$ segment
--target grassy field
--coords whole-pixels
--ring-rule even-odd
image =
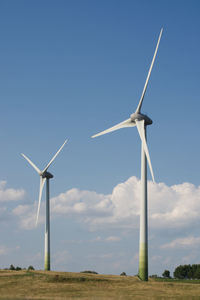
[[[176,281],[172,280],[168,281],[163,281],[151,279],[147,282],[142,282],[137,277],[129,276],[99,275],[80,273],[33,271],[12,271],[2,270],[0,273],[0,299],[84,299],[123,299],[200,299],[200,281]]]

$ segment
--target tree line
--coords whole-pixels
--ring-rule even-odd
[[[12,263],[9,268],[4,268],[4,270],[16,270],[14,271],[26,270],[26,268],[22,268],[18,266],[16,268]],[[35,270],[33,266],[32,265],[27,268],[28,271],[33,270]]]
[[[177,279],[200,279],[200,264],[191,264],[193,265],[187,264],[189,265],[180,265],[176,267],[173,273],[174,278]],[[22,268],[17,266],[18,267],[13,267],[15,266],[11,264],[9,268],[5,268],[5,270],[15,270],[17,271],[22,270]],[[165,270],[162,274],[162,277],[165,278],[173,278],[170,276],[170,272],[169,270]],[[89,273],[98,274],[97,272],[93,271],[82,271],[82,273]],[[34,268],[33,266],[29,266],[27,269],[28,270],[34,270]],[[154,278],[158,278],[158,276],[156,275],[151,275],[150,277]],[[125,274],[127,273],[123,272],[119,275],[127,275]],[[27,270],[24,267],[23,270]]]
[[[195,264],[191,265],[190,264],[186,265],[180,265],[176,267],[173,273],[174,278],[177,279],[200,279],[200,264]],[[165,270],[162,275],[165,278],[171,278],[169,270]],[[155,275],[151,276],[154,277],[158,277]]]
[[[190,264],[188,265],[180,265],[177,267],[176,268],[174,272],[174,278],[183,279],[200,279],[200,264],[196,264],[190,265]]]

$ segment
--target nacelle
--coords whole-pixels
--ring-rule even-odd
[[[146,127],[147,125],[151,125],[153,122],[149,117],[143,114],[139,113],[132,113],[130,117],[132,122],[135,122],[137,120],[139,121],[144,120],[145,122]]]
[[[53,175],[49,172],[46,171],[42,176],[44,178],[50,179],[53,178]]]

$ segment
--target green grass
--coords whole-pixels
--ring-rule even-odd
[[[50,282],[54,283],[54,282],[58,283],[59,282],[63,283],[66,282],[71,282],[75,283],[86,282],[97,282],[108,281],[107,279],[99,278],[92,278],[94,277],[89,278],[81,276],[75,277],[66,276],[60,275],[57,275],[53,276],[47,276],[47,281]]]
[[[196,284],[200,284],[200,279],[182,279],[166,278],[161,278],[157,277],[159,278],[152,278],[152,280],[162,282],[168,282],[183,283]]]
[[[126,276],[104,275],[85,273],[56,272],[50,271],[11,271],[7,270],[5,271],[0,271],[0,299],[8,300],[9,299],[59,299],[72,299],[93,300],[106,299],[113,300],[120,299],[120,300],[137,299],[200,299],[200,280],[180,280],[156,278],[150,278],[148,282],[141,281],[135,276]]]

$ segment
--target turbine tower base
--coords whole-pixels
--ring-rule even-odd
[[[147,200],[147,160],[144,148],[143,142],[142,141],[141,154],[141,193],[140,214],[140,234],[139,255],[139,270],[138,275],[140,279],[144,281],[148,281],[148,220],[147,213],[148,209]],[[144,127],[145,131],[145,138],[146,136],[146,126]]]
[[[143,244],[140,244],[139,262],[139,268],[138,277],[143,281],[148,281],[148,252],[147,245]]]

